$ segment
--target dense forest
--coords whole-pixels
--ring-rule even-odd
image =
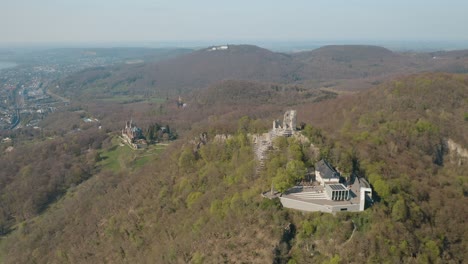
[[[69,189],[78,185],[93,175],[96,171],[96,162],[100,159],[97,150],[101,148],[103,140],[108,136],[97,131],[88,131],[84,133],[68,135],[64,137],[46,138],[33,144],[20,146],[8,153],[4,153],[1,157],[0,162],[1,169],[0,176],[0,234],[6,234],[12,226],[34,217],[45,210],[52,203]]]
[[[199,94],[190,111],[170,111],[172,102],[163,105],[160,118],[176,124],[196,120],[185,126],[180,138],[162,150],[151,149],[139,154],[119,145],[113,136],[91,127],[80,132],[65,134],[19,146],[12,152],[1,154],[0,191],[0,230],[3,236],[0,242],[0,262],[11,263],[274,263],[463,263],[467,258],[468,183],[467,179],[468,159],[462,150],[468,147],[468,75],[425,73],[392,79],[371,90],[337,96],[318,91],[311,100],[297,103],[298,119],[307,124],[302,132],[311,142],[302,142],[292,139],[278,139],[262,170],[258,172],[249,134],[264,132],[273,119],[292,106],[281,101],[267,102],[285,92],[293,98],[307,92],[293,87],[258,83],[253,86],[260,90],[258,98],[243,89],[244,85],[229,81],[210,88],[227,92]],[[278,189],[298,179],[298,172],[313,165],[318,158],[326,158],[345,173],[353,172],[368,179],[374,190],[375,204],[364,212],[331,214],[301,212],[282,208],[279,201],[264,199],[259,195],[274,185]],[[239,100],[229,100],[234,95],[244,100],[249,97],[258,102],[243,108]],[[206,131],[208,136],[204,144],[197,144],[199,134]],[[225,140],[213,140],[217,133],[233,135]],[[98,108],[90,104],[88,111]],[[311,143],[320,150],[317,154]]]

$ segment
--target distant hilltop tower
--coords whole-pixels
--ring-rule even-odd
[[[184,106],[183,100],[182,99],[180,95],[178,98],[177,105],[177,107],[180,108]]]

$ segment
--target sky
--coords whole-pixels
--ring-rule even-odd
[[[338,40],[365,41],[468,41],[468,1],[464,0],[295,0],[239,0],[233,1],[209,0],[34,0],[0,0],[0,44],[23,43],[105,43],[130,42],[134,43],[155,42],[211,42],[215,43],[269,41],[333,41]]]

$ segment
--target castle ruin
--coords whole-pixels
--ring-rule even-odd
[[[296,110],[289,110],[285,112],[282,124],[281,124],[279,120],[274,120],[273,123],[273,128],[272,130],[276,135],[281,136],[290,136],[294,134],[296,130],[296,126],[297,112]]]
[[[273,140],[277,137],[281,136],[288,137],[297,135],[300,136],[301,134],[297,132],[296,124],[297,114],[297,110],[287,110],[284,115],[282,124],[279,120],[274,120],[272,129],[267,133],[252,136],[254,145],[254,149],[256,157],[259,162],[257,169],[263,168],[264,162],[267,155],[267,152],[273,148]]]

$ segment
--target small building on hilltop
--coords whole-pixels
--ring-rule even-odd
[[[137,127],[133,122],[132,120],[126,122],[125,127],[126,128],[122,129],[121,134],[123,141],[131,147],[135,149],[139,149],[144,148],[148,145],[143,135],[141,128]]]
[[[283,206],[288,208],[312,212],[316,211],[333,213],[343,211],[348,211],[355,212],[362,211],[366,208],[366,204],[372,204],[372,191],[371,187],[364,178],[359,178],[353,174],[352,180],[348,182],[343,180],[339,173],[334,169],[332,165],[325,160],[321,160],[315,164],[315,180],[311,186],[296,186],[283,193],[278,196]]]
[[[321,160],[315,164],[315,173],[316,181],[321,185],[339,183],[341,178],[340,174],[325,160],[323,159]]]

